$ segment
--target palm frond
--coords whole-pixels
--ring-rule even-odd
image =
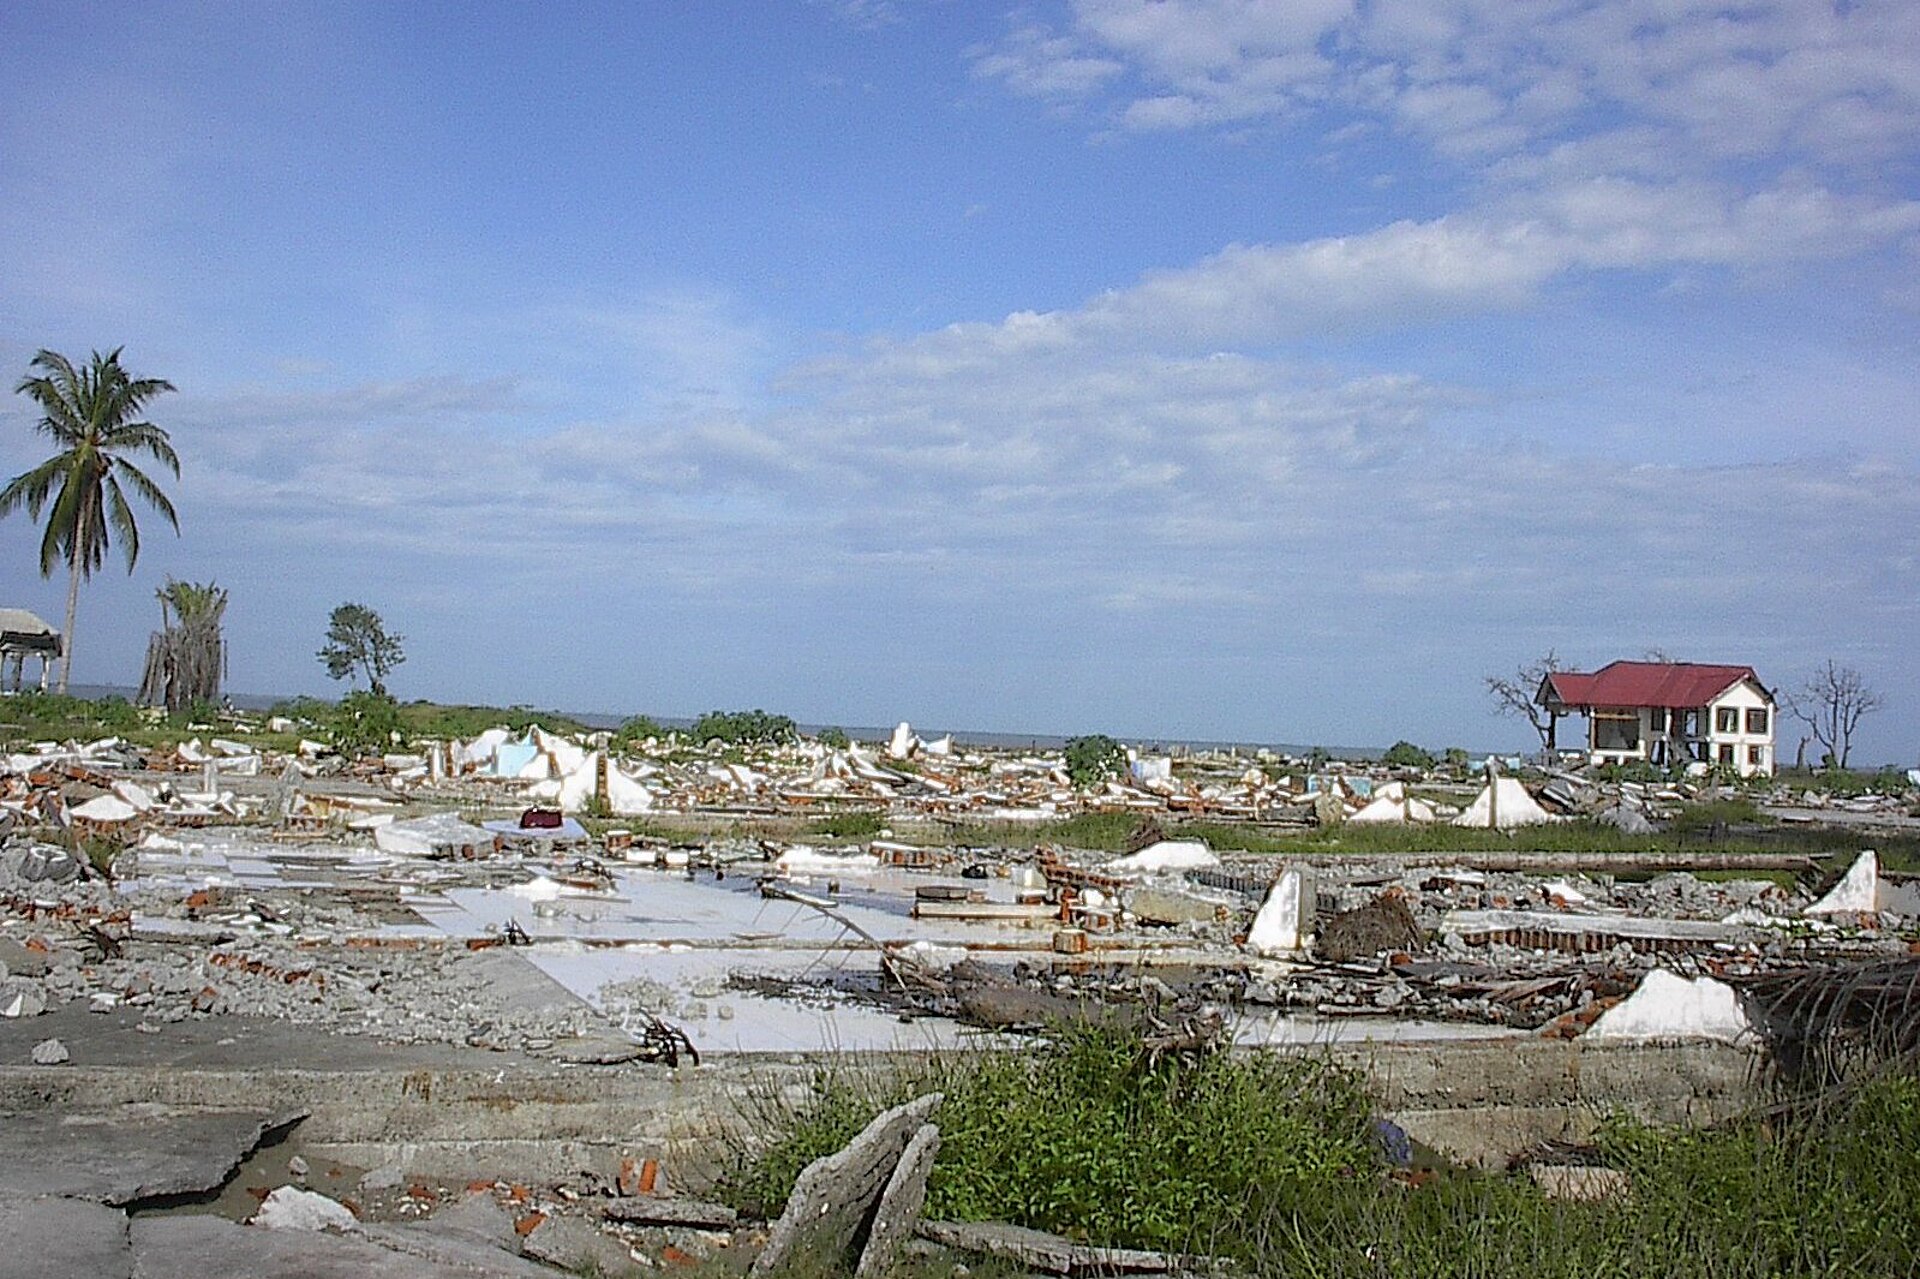
[[[137,467],[123,458],[115,457],[110,460],[112,471],[127,481],[136,493],[163,516],[177,532],[179,527],[177,514],[171,501],[155,482]]]
[[[129,574],[133,571],[139,552],[139,534],[137,525],[117,478],[111,475],[104,480],[105,510],[111,527],[119,537]]]
[[[67,454],[59,454],[10,481],[4,489],[0,489],[0,517],[25,505],[32,516],[37,519],[55,482],[63,472],[67,459]]]
[[[119,425],[103,435],[102,447],[109,450],[127,450],[147,453],[169,468],[176,477],[180,474],[179,461],[171,445],[168,434],[164,429],[147,422],[133,422]]]
[[[41,548],[41,570],[43,577],[51,576],[54,568],[63,563],[72,565],[78,562],[73,544],[78,513],[81,508],[81,481],[72,468],[67,468],[47,517]]]

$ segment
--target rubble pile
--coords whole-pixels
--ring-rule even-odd
[[[1271,830],[1306,824],[1451,822],[1500,829],[1578,817],[1649,830],[1691,801],[1726,794],[1706,777],[1664,783],[1602,782],[1588,768],[1545,773],[1528,785],[1490,760],[1479,777],[1218,752],[1132,756],[1124,778],[1075,789],[1058,751],[968,749],[900,727],[881,749],[803,743],[748,747],[506,730],[350,763],[305,738],[291,752],[254,747],[243,729],[148,753],[119,740],[36,744],[0,760],[0,1013],[24,1017],[78,1003],[101,1012],[137,1010],[144,1026],[239,1014],[406,1043],[443,1042],[542,1054],[590,1041],[684,1051],[808,1047],[843,1014],[878,1044],[897,1025],[942,1020],[1025,1029],[1099,1005],[1169,1032],[1190,1020],[1444,1023],[1577,1035],[1659,968],[1714,979],[1906,953],[1920,894],[1867,857],[1839,881],[1625,873],[1634,855],[1225,856],[1181,833],[1175,818],[1255,819]],[[870,839],[824,845],[742,836],[667,838],[608,825],[639,814],[803,816],[871,812]],[[1085,811],[1123,812],[1136,827],[1118,856],[1021,841],[1019,823]],[[1845,801],[1850,818],[1895,821],[1906,795]],[[966,847],[910,834],[964,827],[1005,839]]]

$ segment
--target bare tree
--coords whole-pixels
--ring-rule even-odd
[[[1829,659],[1796,689],[1782,691],[1780,700],[1785,709],[1806,724],[1824,750],[1826,762],[1843,769],[1848,767],[1853,733],[1863,715],[1883,707],[1882,695],[1867,686],[1859,672],[1850,666],[1841,666]]]
[[[1517,668],[1511,676],[1492,675],[1485,678],[1486,688],[1499,714],[1524,718],[1538,733],[1543,750],[1552,747],[1554,716],[1535,700],[1540,686],[1548,675],[1562,669],[1562,664],[1555,651],[1550,649],[1544,656]]]

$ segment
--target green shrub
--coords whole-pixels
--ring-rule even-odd
[[[1380,762],[1387,767],[1398,768],[1414,768],[1424,770],[1433,768],[1436,763],[1435,757],[1425,750],[1405,740],[1397,742],[1384,753]]]
[[[839,727],[828,727],[819,733],[817,740],[821,745],[831,749],[844,750],[850,746],[850,740],[845,730]]]
[[[648,739],[664,739],[667,735],[666,731],[655,719],[645,715],[636,715],[623,722],[614,735],[615,742],[622,744],[630,744],[644,741]]]
[[[333,710],[327,722],[330,739],[336,749],[348,756],[384,753],[404,740],[399,706],[390,695],[369,690],[358,690],[345,696]]]
[[[1522,1173],[1388,1175],[1377,1165],[1368,1129],[1369,1106],[1356,1075],[1321,1058],[1259,1053],[1152,1060],[1124,1033],[1079,1028],[1033,1050],[938,1058],[888,1078],[824,1069],[799,1105],[769,1088],[754,1119],[774,1138],[758,1157],[738,1157],[722,1188],[728,1200],[755,1211],[777,1212],[805,1164],[842,1147],[881,1108],[936,1088],[947,1096],[935,1119],[943,1134],[925,1208],[930,1217],[1022,1223],[1099,1244],[1227,1256],[1242,1273],[1291,1279],[1458,1279],[1525,1276],[1547,1279],[1759,1279],[1763,1276],[1901,1276],[1920,1273],[1920,1164],[1920,1079],[1884,1076],[1848,1098],[1797,1111],[1768,1111],[1712,1130],[1668,1129],[1614,1119],[1602,1124],[1597,1155],[1631,1182],[1626,1199],[1599,1203],[1548,1200]]]
[[[810,1097],[796,1110],[756,1117],[775,1126],[780,1136],[759,1158],[739,1162],[723,1188],[734,1202],[766,1212],[782,1203],[805,1163],[841,1147],[882,1107],[931,1089],[946,1093],[940,1112],[941,1150],[929,1183],[927,1215],[960,1220],[1006,1221],[1114,1245],[1180,1249],[1199,1237],[1224,1237],[1247,1213],[1288,1211],[1308,1205],[1326,1186],[1369,1166],[1368,1103],[1354,1075],[1315,1057],[1228,1053],[1152,1058],[1128,1032],[1081,1025],[1034,1050],[947,1057],[879,1087],[829,1072],[816,1078]]]
[[[692,727],[690,735],[694,741],[702,743],[716,740],[727,745],[753,745],[790,744],[798,740],[797,728],[793,718],[783,715],[774,715],[758,709],[748,711],[723,712],[713,711],[701,716]]]
[[[1085,789],[1121,775],[1127,767],[1126,749],[1112,737],[1102,734],[1073,737],[1065,743],[1065,768],[1074,787]]]
[[[874,838],[884,826],[882,814],[872,811],[853,811],[831,814],[815,819],[809,823],[809,834],[823,838],[864,840]]]

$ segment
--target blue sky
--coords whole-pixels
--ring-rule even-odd
[[[1646,653],[1747,663],[1786,686],[1829,657],[1858,667],[1888,701],[1859,733],[1863,758],[1914,762],[1920,615],[1920,7],[1906,2],[1096,0],[1011,6],[938,0],[606,5],[64,5],[27,2],[0,11],[0,367],[15,381],[34,351],[125,347],[127,364],[181,388],[154,406],[183,458],[178,540],[151,521],[136,573],[109,569],[82,596],[76,680],[132,682],[167,575],[227,585],[234,689],[333,692],[313,654],[333,604],[364,601],[408,638],[397,694],[675,715],[758,705],[809,721],[1355,744],[1526,745],[1528,730],[1490,715],[1480,680],[1551,648],[1579,665]],[[39,579],[27,520],[0,521],[0,593],[55,618],[65,582]],[[38,460],[24,399],[0,404],[0,468]]]

